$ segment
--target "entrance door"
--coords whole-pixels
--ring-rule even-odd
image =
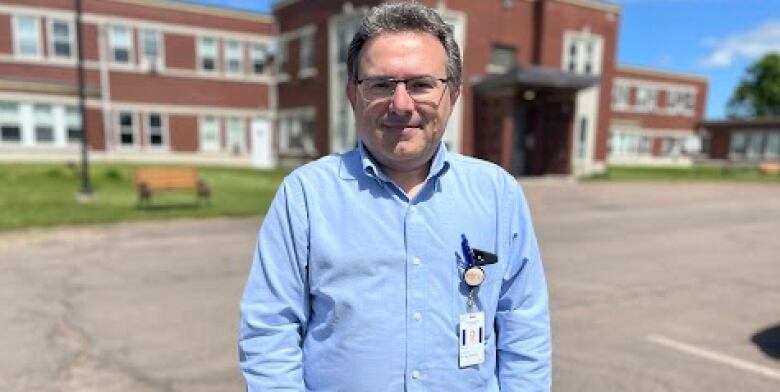
[[[528,133],[528,115],[527,104],[523,100],[518,98],[515,101],[514,120],[515,128],[513,132],[513,137],[511,161],[511,173],[516,176],[526,175],[526,152],[527,144],[526,136]]]
[[[271,168],[275,166],[275,160],[272,139],[270,121],[265,118],[257,118],[252,121],[251,130],[252,151],[251,160],[252,166],[262,168]]]

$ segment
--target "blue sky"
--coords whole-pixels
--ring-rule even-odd
[[[709,119],[723,117],[728,99],[743,74],[746,67],[769,51],[780,51],[780,0],[615,0],[622,8],[617,59],[620,64],[648,67],[702,75],[710,79],[706,115]],[[193,2],[269,13],[272,0],[188,0]]]

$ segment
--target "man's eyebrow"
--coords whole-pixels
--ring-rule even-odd
[[[429,74],[423,74],[413,75],[409,77],[403,78],[388,75],[384,75],[380,74],[381,75],[371,75],[360,78],[361,80],[372,79],[389,79],[404,80],[408,80],[420,78],[435,78],[437,77]]]

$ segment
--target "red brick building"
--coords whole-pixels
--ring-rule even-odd
[[[137,158],[194,157],[217,160],[223,159],[249,162],[252,157],[261,165],[273,165],[273,154],[270,127],[274,112],[272,94],[273,77],[267,63],[273,48],[273,19],[269,17],[159,0],[83,0],[83,48],[87,91],[86,118],[90,147],[104,156]],[[77,44],[73,0],[4,0],[0,5],[0,149],[1,153],[48,154],[78,150],[82,123],[77,107]]]
[[[347,46],[366,9],[381,0],[277,0],[273,17],[159,0],[83,0],[87,86],[87,122],[90,144],[96,155],[112,158],[205,159],[255,165],[295,164],[355,146],[356,138],[350,105],[344,94]],[[602,170],[607,163],[640,163],[679,151],[684,139],[694,134],[695,122],[701,119],[706,95],[706,81],[698,77],[618,67],[615,62],[621,8],[598,0],[423,0],[451,24],[464,55],[464,92],[455,108],[443,138],[451,150],[492,160],[517,175],[578,174]],[[75,108],[75,37],[72,0],[7,0],[0,4],[0,154],[76,151],[81,123]],[[653,88],[656,106],[649,107],[648,86]]]
[[[703,154],[706,158],[737,163],[753,164],[764,161],[780,161],[780,118],[775,117],[767,118],[736,119],[716,121],[706,121],[699,123],[699,130],[703,143]]]
[[[424,0],[424,4],[435,8],[454,29],[456,38],[464,54],[464,77],[463,94],[450,120],[444,139],[450,149],[494,161],[517,175],[586,173],[601,170],[612,155],[608,152],[611,131],[619,142],[624,132],[621,124],[634,124],[632,130],[652,138],[650,150],[638,158],[662,156],[669,151],[678,151],[683,139],[694,134],[695,123],[702,118],[707,82],[697,77],[617,67],[615,61],[621,8],[604,2],[591,0]],[[283,69],[278,80],[281,153],[283,159],[294,160],[306,154],[314,156],[350,148],[355,142],[355,132],[349,103],[344,97],[346,47],[366,7],[378,4],[381,0],[323,0],[317,1],[283,0],[273,7],[278,26]],[[621,91],[653,86],[660,107],[611,105],[615,80],[620,80]],[[628,153],[615,158],[616,162],[641,163],[649,159],[631,159]]]
[[[665,72],[655,70],[620,66],[613,80],[612,100],[610,106],[610,133],[608,161],[612,164],[690,164],[692,159],[699,151],[701,146],[699,135],[696,131],[698,123],[702,120],[706,102],[707,80],[699,76]]]

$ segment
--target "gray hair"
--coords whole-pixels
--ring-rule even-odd
[[[414,32],[429,33],[437,38],[443,45],[447,58],[446,68],[448,83],[452,86],[459,86],[462,82],[462,62],[458,45],[455,41],[452,28],[432,9],[415,2],[395,2],[393,3],[385,3],[371,8],[364,17],[349,46],[347,57],[347,73],[350,81],[356,82],[358,77],[358,65],[361,52],[364,45],[370,39],[385,33]]]

